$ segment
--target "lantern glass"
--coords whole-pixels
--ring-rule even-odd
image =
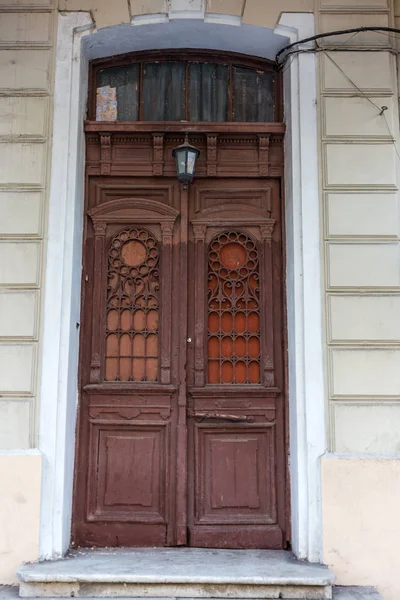
[[[176,148],[172,152],[174,159],[175,157],[177,175],[180,182],[184,184],[188,184],[192,181],[195,170],[196,161],[200,153],[198,149],[193,146],[191,146],[186,138],[184,143]]]
[[[195,169],[196,160],[199,153],[198,150],[190,150],[190,148],[187,152],[187,173],[193,177]]]

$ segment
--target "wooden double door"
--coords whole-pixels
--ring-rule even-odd
[[[80,375],[80,399],[74,499],[73,545],[84,546],[170,546],[183,545],[224,548],[284,548],[287,542],[287,517],[285,435],[284,323],[281,197],[278,178],[196,178],[186,191],[174,177],[118,177],[97,175],[89,179],[84,251]]]

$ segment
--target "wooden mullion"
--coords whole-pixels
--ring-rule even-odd
[[[143,107],[142,103],[143,91],[143,62],[139,62],[139,92],[138,97],[139,109],[138,111],[139,121],[143,121]]]
[[[186,62],[185,75],[185,100],[184,98],[185,106],[185,120],[188,121],[190,120],[189,107],[189,92],[190,70],[190,61]]]
[[[233,122],[233,86],[232,67],[232,63],[229,63],[229,68],[228,89],[228,120],[229,122]]]

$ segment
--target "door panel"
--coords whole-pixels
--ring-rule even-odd
[[[192,265],[193,278],[189,280],[189,304],[194,303],[189,323],[189,339],[193,331],[194,345],[189,351],[189,472],[192,476],[189,485],[189,544],[213,547],[234,547],[277,548],[285,545],[285,511],[280,501],[284,491],[285,481],[282,346],[282,301],[281,222],[278,184],[275,180],[230,181],[196,180],[191,187],[190,218],[192,229]]]
[[[180,198],[178,182],[133,181],[131,185],[113,185],[109,178],[96,178],[91,181],[85,238],[84,287],[81,347],[81,393],[75,486],[74,543],[83,546],[164,546],[176,543],[175,519],[176,489],[175,467],[177,452],[175,437],[177,426],[177,363],[170,359],[176,354],[177,342],[172,333],[176,328],[178,320],[172,301],[172,286],[176,287],[179,273],[172,273],[172,264],[179,261],[179,228],[177,224]]]
[[[171,178],[129,178],[122,185],[117,178],[95,176],[89,180],[83,281],[79,420],[75,484],[73,543],[83,546],[155,546],[184,545],[235,548],[279,548],[285,546],[285,414],[284,410],[282,221],[278,180],[270,179],[196,179],[188,192]]]

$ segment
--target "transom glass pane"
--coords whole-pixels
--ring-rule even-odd
[[[224,122],[228,120],[228,93],[229,71],[228,65],[207,63],[190,63],[189,86],[189,109],[190,121]]]
[[[143,69],[142,97],[143,115],[143,121],[179,121],[185,119],[185,63],[181,62],[160,62],[156,63],[144,63]]]
[[[233,121],[240,122],[269,122],[274,120],[273,74],[270,72],[262,72],[246,68],[234,66],[232,70],[233,112]]]
[[[114,120],[123,121],[136,121],[139,117],[138,113],[139,99],[139,82],[140,64],[133,64],[124,66],[110,68],[101,70],[98,75],[97,88],[96,121],[110,121]]]
[[[97,70],[96,106],[96,121],[141,121],[244,122],[273,122],[275,112],[274,85],[275,75],[273,71],[266,71],[229,64],[194,61],[159,60],[151,62],[141,62]]]

